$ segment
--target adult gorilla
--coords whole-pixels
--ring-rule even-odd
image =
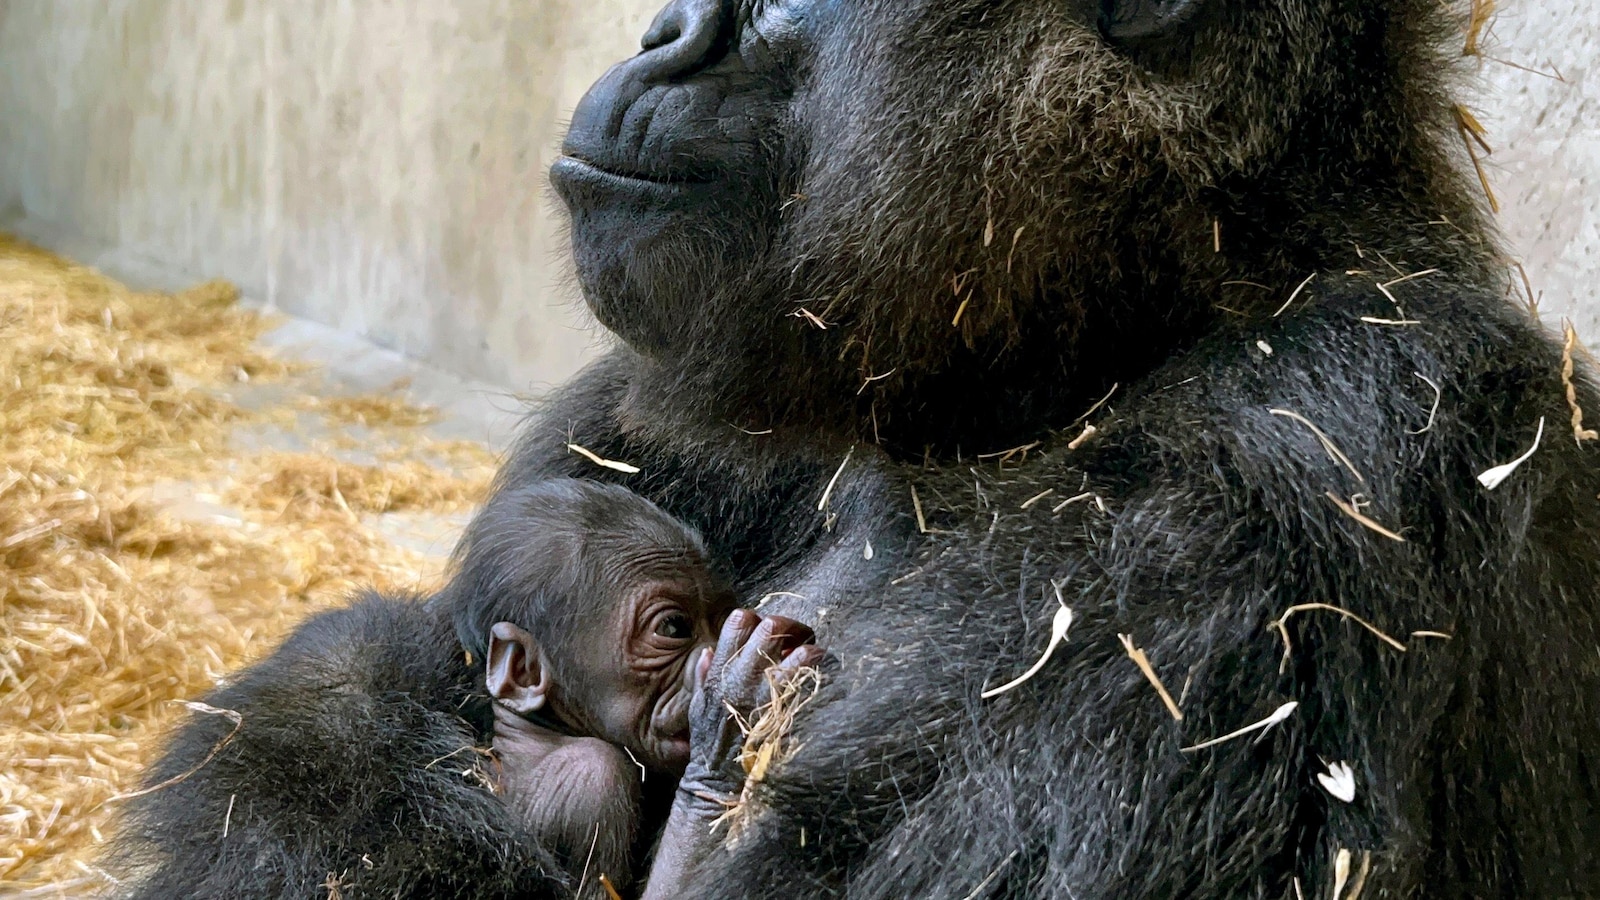
[[[615,477],[700,528],[754,596],[813,623],[843,666],[794,727],[795,754],[765,778],[738,843],[706,864],[701,896],[1152,897],[1328,896],[1338,882],[1374,897],[1600,895],[1600,482],[1591,445],[1573,441],[1560,352],[1504,297],[1505,267],[1465,177],[1447,87],[1463,21],[1432,0],[677,0],[658,17],[639,56],[607,72],[580,105],[553,176],[572,213],[577,269],[593,313],[626,343],[568,384],[525,433],[500,486],[565,474]],[[1076,614],[1069,638],[1035,677],[1003,696],[980,698],[1044,651],[1058,597]],[[1174,716],[1117,635],[1142,648],[1182,716]],[[1288,714],[1274,729],[1185,753],[1277,711]],[[568,441],[642,470],[622,476],[567,451]],[[1538,450],[1496,486],[1477,477],[1538,443]],[[1580,377],[1575,402],[1600,412],[1600,399]],[[1354,797],[1328,773],[1339,762],[1352,768]]]
[[[1461,22],[1433,0],[678,0],[657,19],[642,54],[608,72],[579,107],[554,181],[571,209],[578,271],[591,307],[626,344],[573,380],[532,423],[501,477],[500,490],[563,474],[617,479],[698,528],[752,601],[811,623],[839,663],[735,816],[741,830],[694,867],[698,897],[1540,897],[1600,894],[1600,476],[1588,445],[1567,432],[1580,405],[1600,417],[1597,391],[1564,378],[1561,352],[1503,296],[1505,269],[1453,153],[1460,145],[1445,88]],[[428,764],[462,746],[461,711],[486,702],[449,629],[399,608],[371,637],[299,639],[213,700],[243,713],[235,740],[224,721],[190,725],[152,777],[177,782],[140,800],[125,844],[155,869],[146,885],[216,884],[251,895],[318,877],[362,895],[555,895],[548,869],[498,798]],[[1063,604],[1074,613],[1070,633],[1029,680],[995,694],[1044,652]],[[599,467],[569,444],[641,471]]]

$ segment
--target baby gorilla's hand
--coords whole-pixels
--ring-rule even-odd
[[[810,642],[814,636],[809,627],[782,616],[761,616],[749,610],[736,610],[724,624],[715,650],[704,654],[695,662],[694,689],[690,710],[690,761],[679,791],[709,801],[713,798],[735,799],[743,788],[745,775],[739,761],[744,736],[733,713],[749,722],[758,709],[773,699],[767,673],[775,668],[778,683],[798,669],[819,664],[824,651]]]

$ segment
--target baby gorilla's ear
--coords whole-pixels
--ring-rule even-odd
[[[548,662],[534,637],[525,630],[509,622],[498,622],[491,628],[486,664],[486,687],[489,694],[522,717],[532,715],[544,706],[552,677]]]

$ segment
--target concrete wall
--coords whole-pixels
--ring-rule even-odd
[[[0,213],[18,213],[193,273],[233,277],[252,295],[466,375],[521,390],[561,380],[588,352],[592,337],[566,283],[563,241],[544,178],[564,116],[589,82],[611,61],[632,51],[657,3],[647,0],[0,0]],[[1491,61],[1484,64],[1485,90],[1476,102],[1496,147],[1490,170],[1505,210],[1501,222],[1554,313],[1573,315],[1591,338],[1600,338],[1600,193],[1600,13],[1590,0],[1522,0],[1504,3],[1487,51],[1504,60],[1563,74],[1564,83]]]
[[[1494,151],[1489,161],[1490,177],[1502,206],[1500,225],[1511,249],[1523,259],[1536,292],[1542,292],[1546,323],[1563,316],[1571,318],[1592,349],[1600,349],[1600,5],[1593,0],[1509,0],[1493,22],[1485,52],[1496,59],[1482,63],[1487,88],[1478,104]]]
[[[238,280],[248,294],[478,379],[522,389],[563,379],[580,361],[593,338],[565,280],[563,240],[545,178],[565,117],[588,84],[612,61],[632,52],[654,9],[648,0],[0,0],[0,212],[17,213],[146,254],[171,267]]]

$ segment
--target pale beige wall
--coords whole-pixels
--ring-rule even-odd
[[[633,51],[653,11],[654,0],[0,0],[0,212],[25,215],[140,252],[175,268],[236,279],[249,294],[467,375],[521,389],[561,380],[581,361],[593,338],[567,284],[563,236],[545,178],[565,117],[584,89],[608,63]]]

